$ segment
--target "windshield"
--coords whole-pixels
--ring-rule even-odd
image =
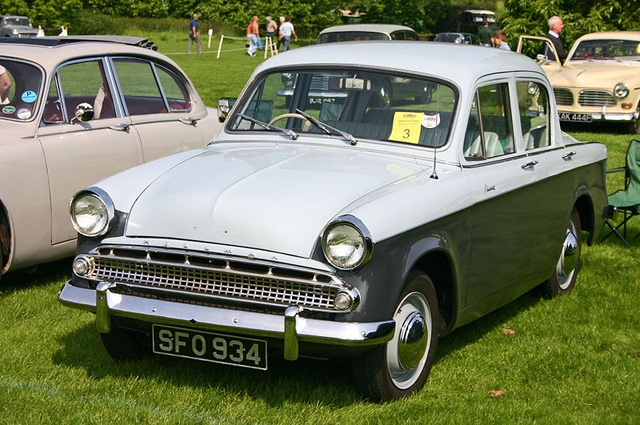
[[[273,72],[262,77],[255,86],[252,92],[236,110],[240,113],[231,118],[231,130],[256,131],[275,131],[275,126],[298,133],[325,133],[345,137],[343,133],[347,133],[357,139],[372,139],[437,147],[446,145],[456,101],[456,93],[453,88],[438,81],[414,78],[395,74],[357,70],[333,70]],[[327,131],[317,121],[341,132]],[[271,125],[261,127],[256,121]],[[312,118],[305,118],[305,114]]]
[[[340,32],[321,34],[317,41],[318,44],[336,42],[359,41],[384,40],[390,40],[391,38],[388,34],[384,33],[369,32],[359,31],[353,31],[349,32]]]
[[[640,41],[636,40],[615,40],[586,40],[581,42],[576,48],[570,60],[587,60],[591,59],[602,60],[615,60],[640,61]]]
[[[31,23],[29,19],[25,17],[16,17],[12,18],[5,18],[5,25],[18,26],[31,26]]]
[[[26,63],[0,58],[0,118],[26,121],[32,118],[33,114],[36,109],[38,102],[42,79],[42,74],[39,68]]]

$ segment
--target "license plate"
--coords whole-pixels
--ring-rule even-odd
[[[166,326],[153,325],[153,353],[200,360],[205,361],[250,368],[267,370],[267,341],[224,334],[206,332]]]
[[[559,112],[559,120],[561,121],[572,122],[591,122],[592,118],[591,114],[573,113],[563,112]]]

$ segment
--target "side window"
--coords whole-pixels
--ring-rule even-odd
[[[519,114],[523,137],[524,145],[527,150],[548,146],[550,145],[549,128],[549,97],[545,87],[537,82],[532,82],[522,81],[517,83],[518,102]]]
[[[161,66],[157,65],[156,66],[157,75],[168,103],[170,111],[181,111],[183,112],[191,109],[191,99],[188,91],[184,84],[175,73]]]
[[[464,155],[467,160],[482,160],[515,152],[510,109],[508,83],[501,83],[481,87],[477,90],[470,114],[464,142]]]
[[[94,115],[93,120],[104,118],[115,118],[115,111],[109,86],[105,79],[105,74],[102,60],[91,60],[89,61],[77,62],[64,66],[57,71],[50,85],[44,116],[45,123],[69,122],[73,119],[76,107],[82,103],[87,103],[94,107]]]
[[[168,112],[167,106],[154,72],[154,67],[150,62],[134,59],[114,59],[114,65],[123,95],[126,108],[129,115],[138,115],[164,113]]]

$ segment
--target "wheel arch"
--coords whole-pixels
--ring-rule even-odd
[[[595,217],[593,200],[588,193],[585,192],[580,194],[574,202],[574,206],[577,210],[580,218],[581,227],[583,231],[589,231],[589,237],[587,240],[587,245],[592,245],[597,236],[595,228]]]
[[[441,336],[445,335],[451,331],[456,321],[458,292],[456,282],[454,262],[449,252],[442,250],[433,250],[422,255],[414,264],[413,269],[418,269],[428,275],[431,279],[437,294],[439,311],[441,320],[440,328]]]
[[[11,224],[9,220],[9,215],[4,203],[0,200],[0,249],[2,252],[0,268],[0,274],[6,271],[11,262],[12,246],[12,239]]]

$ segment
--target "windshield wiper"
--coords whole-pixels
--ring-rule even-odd
[[[356,138],[352,135],[348,133],[324,123],[302,110],[296,107],[296,112],[298,113],[314,124],[326,134],[336,134],[336,133],[340,135],[350,142],[351,145],[356,146],[357,142]]]
[[[298,140],[298,134],[292,130],[282,128],[271,124],[265,123],[247,115],[239,113],[238,116],[251,122],[265,129],[270,130],[276,130],[281,132],[289,136],[294,140]]]

